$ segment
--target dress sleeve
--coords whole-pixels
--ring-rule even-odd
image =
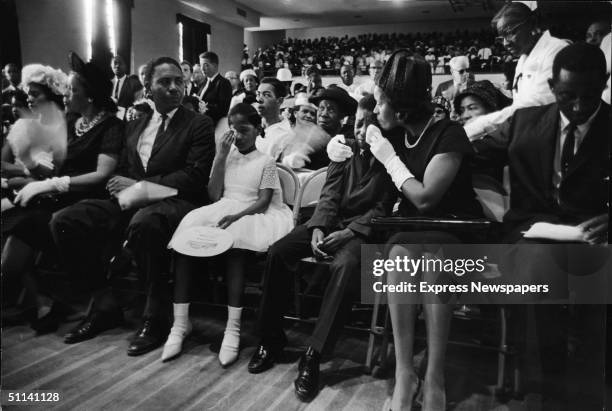
[[[474,155],[474,150],[463,128],[458,124],[451,124],[444,130],[442,132],[434,150],[434,154],[449,153],[459,153],[467,155]]]
[[[262,176],[260,184],[259,189],[265,189],[270,188],[275,189],[280,188],[280,183],[276,166],[275,162],[271,158],[265,165],[263,169]]]
[[[105,130],[102,140],[100,148],[100,154],[115,155],[119,155],[123,145],[124,135],[123,131],[124,131],[123,123],[118,121]]]

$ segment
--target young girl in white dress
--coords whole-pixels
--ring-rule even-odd
[[[238,357],[244,276],[246,250],[258,252],[266,251],[268,247],[291,231],[293,227],[292,213],[283,200],[275,162],[271,157],[256,150],[254,141],[261,130],[261,118],[251,105],[239,103],[230,110],[228,117],[230,129],[222,138],[218,145],[208,186],[208,193],[212,204],[193,210],[183,218],[173,237],[185,229],[194,226],[217,226],[230,232],[234,240],[232,248],[226,252],[228,303],[228,319],[219,355],[221,365],[226,366],[234,362]],[[201,268],[201,259],[175,253],[174,322],[162,354],[162,360],[166,361],[180,354],[183,340],[192,329],[188,317],[191,276]],[[168,246],[173,248],[173,239]]]

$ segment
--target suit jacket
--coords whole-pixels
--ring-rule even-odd
[[[321,228],[326,235],[339,229],[348,228],[364,237],[371,236],[371,218],[389,216],[399,194],[383,165],[370,155],[368,160],[364,162],[360,155],[356,154],[344,162],[331,162],[328,168],[327,177],[314,213],[306,225],[308,229]],[[355,140],[346,140],[355,153],[360,153]]]
[[[452,107],[453,101],[455,97],[458,93],[455,87],[452,79],[447,81],[440,83],[436,89],[435,96],[442,96],[446,98],[450,103]],[[475,82],[468,78],[466,88]]]
[[[207,109],[206,114],[212,118],[215,125],[220,119],[228,114],[230,104],[232,96],[232,89],[230,81],[218,74],[210,84],[203,95],[198,96],[207,103]]]
[[[481,155],[487,155],[487,149],[498,150],[508,147],[507,151],[503,150],[501,157],[489,156],[495,161],[503,160],[504,155],[509,163],[511,187],[510,209],[504,217],[508,230],[521,229],[536,221],[546,221],[556,223],[576,224],[594,216],[608,212],[610,164],[610,141],[612,134],[610,106],[602,102],[599,112],[595,118],[562,179],[559,189],[558,202],[553,188],[554,156],[558,142],[560,114],[556,103],[517,110],[511,118],[500,128],[498,136],[484,139],[475,146]]]
[[[213,124],[208,117],[189,111],[180,106],[167,126],[165,132],[155,140],[148,163],[146,172],[137,150],[138,139],[153,115],[149,115],[128,123],[126,127],[126,143],[119,166],[117,174],[137,180],[144,180],[178,189],[178,197],[192,202],[207,202],[206,189],[215,153],[214,130]]]
[[[120,90],[117,105],[121,107],[127,108],[133,105],[133,103],[135,100],[136,93],[142,89],[143,87],[136,75],[127,75]]]

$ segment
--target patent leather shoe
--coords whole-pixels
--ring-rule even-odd
[[[91,313],[64,337],[64,342],[68,344],[72,344],[84,341],[93,338],[102,332],[117,327],[123,323],[123,315],[122,310],[118,309],[113,311],[95,311]]]
[[[319,387],[319,374],[320,354],[310,346],[301,358],[298,367],[298,377],[294,382],[295,394],[300,401],[309,402],[313,400],[318,393]]]
[[[142,325],[131,342],[126,353],[130,356],[137,356],[145,354],[161,346],[165,342],[165,338],[168,334],[169,330],[166,323],[158,318],[152,317],[143,319]]]

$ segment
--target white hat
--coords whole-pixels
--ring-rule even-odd
[[[308,94],[303,92],[297,94],[294,101],[294,107],[300,106],[304,105],[305,106],[311,107],[312,109],[317,110],[317,106],[310,102],[308,98]]]
[[[470,63],[469,65],[469,60],[467,56],[458,56],[451,58],[451,59],[449,63],[451,69],[454,70],[469,69]]]
[[[251,69],[246,69],[241,72],[239,78],[242,83],[246,78],[248,76],[252,76],[256,78],[258,78],[258,77],[255,71]]]
[[[280,68],[277,72],[277,79],[282,82],[287,82],[292,81],[292,75],[291,71],[287,68]]]

